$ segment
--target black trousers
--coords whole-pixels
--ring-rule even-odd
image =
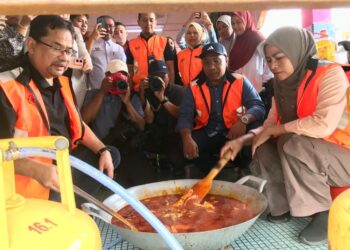
[[[205,129],[200,129],[192,131],[192,138],[197,144],[199,151],[199,157],[192,160],[191,162],[195,164],[197,168],[201,169],[204,174],[207,174],[216,163],[219,157],[220,151],[223,145],[226,143],[227,139],[223,134],[216,134],[215,136],[209,137]]]
[[[93,195],[98,191],[102,184],[101,184],[94,179],[87,175],[72,167],[71,169],[72,173],[73,184],[90,194]],[[83,145],[80,145],[70,153],[76,157],[90,165],[98,169],[99,156]],[[113,164],[115,169],[119,165],[121,157],[118,149],[112,146],[108,147],[112,150],[110,151],[112,158]],[[60,201],[60,193],[50,190],[49,200]],[[77,207],[81,207],[79,206],[86,201],[82,198],[76,195],[75,195]]]

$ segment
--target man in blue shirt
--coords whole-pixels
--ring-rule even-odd
[[[258,94],[247,78],[235,73],[230,72],[227,66],[227,54],[225,48],[220,43],[211,43],[204,46],[200,58],[202,59],[203,69],[198,78],[192,82],[186,91],[180,110],[177,127],[181,134],[184,156],[191,161],[205,173],[209,172],[216,162],[221,148],[228,139],[236,138],[246,133],[250,128],[258,126],[262,123],[265,113],[265,108]]]

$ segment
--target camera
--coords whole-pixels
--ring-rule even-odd
[[[127,91],[128,87],[127,76],[125,75],[121,72],[117,72],[115,73],[110,75],[109,77],[111,78],[113,86],[109,91],[112,94],[116,95],[121,94],[125,94]]]
[[[162,80],[158,79],[160,78],[156,76],[149,76],[148,79],[149,82],[149,86],[150,90],[154,92],[157,91],[161,90],[163,86],[163,84]]]

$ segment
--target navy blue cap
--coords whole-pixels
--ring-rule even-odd
[[[227,57],[227,53],[225,47],[220,43],[210,43],[206,45],[202,48],[202,51],[200,55],[197,57],[202,58],[210,54],[225,55],[223,56]]]
[[[168,74],[168,69],[165,62],[161,60],[153,60],[148,66],[148,74],[151,75],[157,73],[163,73]]]

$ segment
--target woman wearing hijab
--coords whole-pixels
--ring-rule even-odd
[[[195,79],[202,69],[202,62],[199,56],[202,50],[203,34],[203,27],[199,24],[195,22],[191,22],[186,26],[185,33],[185,37],[187,48],[181,51],[177,55],[178,67],[180,78],[181,76],[182,84],[185,86],[189,85],[191,81]]]
[[[217,19],[216,26],[219,37],[219,43],[221,43],[225,48],[228,54],[229,54],[233,46],[235,39],[235,35],[232,28],[231,21],[231,16],[227,15],[222,15]]]
[[[253,159],[251,166],[252,173],[267,180],[266,193],[268,199],[270,214],[266,217],[269,221],[277,223],[288,221],[291,215],[297,217],[313,216],[311,221],[302,231],[299,236],[299,240],[305,244],[314,245],[322,244],[327,242],[327,233],[328,211],[331,204],[330,187],[342,187],[350,185],[350,170],[348,166],[350,159],[350,129],[346,96],[349,83],[343,70],[339,65],[333,63],[320,61],[314,58],[316,51],[315,43],[310,33],[302,29],[291,27],[285,27],[277,30],[269,36],[263,45],[264,53],[268,64],[275,77],[273,82],[274,92],[274,102],[268,118],[262,128],[253,131],[248,135],[227,143],[222,150],[221,154],[230,148],[235,152],[244,144],[252,143]]]
[[[229,68],[234,71],[245,75],[251,82],[257,92],[261,92],[263,84],[273,77],[267,66],[262,53],[257,49],[259,44],[264,40],[263,36],[255,27],[251,13],[248,11],[237,11],[232,13],[231,21],[233,30],[236,36],[234,44],[229,55]]]

